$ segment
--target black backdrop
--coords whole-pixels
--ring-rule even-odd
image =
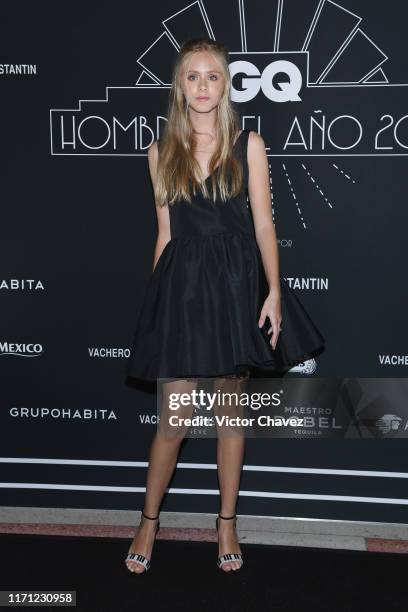
[[[384,382],[384,404],[375,415],[397,414],[400,428],[387,433],[375,426],[363,439],[348,439],[314,423],[308,436],[248,441],[238,511],[244,514],[406,522],[408,464],[404,434],[407,421],[404,392],[399,407],[386,402],[387,381],[405,378],[407,365],[405,233],[408,220],[406,174],[408,144],[406,40],[405,27],[408,11],[404,1],[342,0],[338,3],[315,0],[265,0],[209,2],[155,1],[143,5],[125,1],[3,2],[0,9],[1,163],[1,222],[0,363],[2,378],[1,409],[1,496],[3,505],[103,508],[140,508],[156,409],[154,388],[136,386],[124,377],[126,360],[146,282],[150,276],[156,233],[156,220],[145,151],[164,126],[172,64],[180,44],[191,36],[206,34],[223,41],[230,49],[235,101],[245,127],[263,134],[270,158],[273,210],[280,247],[281,272],[299,294],[328,341],[325,354],[289,372],[289,377],[366,378]],[[163,510],[215,512],[218,508],[214,440],[186,440]]]

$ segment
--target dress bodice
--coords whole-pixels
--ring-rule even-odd
[[[219,198],[214,202],[212,198],[211,175],[205,180],[211,198],[204,197],[199,188],[191,203],[180,199],[169,205],[171,239],[190,236],[210,235],[221,233],[245,233],[253,235],[252,221],[247,201],[247,193],[249,173],[247,158],[247,146],[249,134],[249,130],[243,129],[237,139],[233,148],[236,158],[241,162],[243,170],[243,180],[240,192],[236,197],[231,198],[224,202]]]

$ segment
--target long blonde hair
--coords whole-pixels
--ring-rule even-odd
[[[185,42],[181,47],[173,69],[172,84],[169,96],[168,117],[160,143],[155,190],[156,202],[161,206],[172,204],[177,200],[185,200],[191,204],[190,180],[194,196],[200,187],[204,197],[209,198],[207,185],[211,178],[213,202],[217,197],[217,187],[219,198],[224,201],[239,194],[242,185],[243,175],[242,166],[234,155],[233,146],[240,128],[240,118],[230,101],[231,81],[228,65],[228,51],[223,44],[204,37],[191,39]],[[193,154],[197,144],[187,109],[187,103],[181,87],[181,79],[188,61],[194,53],[199,51],[207,51],[213,54],[219,64],[225,80],[225,87],[217,109],[216,131],[217,147],[209,161],[209,174],[206,180],[199,181],[195,178],[200,175],[200,167]]]

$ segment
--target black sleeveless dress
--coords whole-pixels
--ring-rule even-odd
[[[137,323],[126,371],[127,376],[147,380],[166,378],[209,377],[235,374],[253,368],[268,371],[282,372],[322,351],[325,339],[306,311],[298,297],[284,279],[280,276],[282,327],[275,350],[270,346],[269,317],[262,328],[257,327],[260,313],[269,289],[246,198],[249,170],[247,162],[247,149],[249,130],[243,130],[234,144],[234,153],[243,165],[244,178],[241,193],[227,202],[207,200],[199,191],[191,203],[178,201],[169,206],[171,238],[164,248],[149,279]]]

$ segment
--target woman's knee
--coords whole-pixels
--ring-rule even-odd
[[[168,426],[162,427],[159,426],[156,434],[157,442],[165,444],[168,446],[173,446],[178,447],[182,442],[185,438],[187,431],[185,428],[180,428],[176,431],[174,431],[174,428],[169,428]]]

